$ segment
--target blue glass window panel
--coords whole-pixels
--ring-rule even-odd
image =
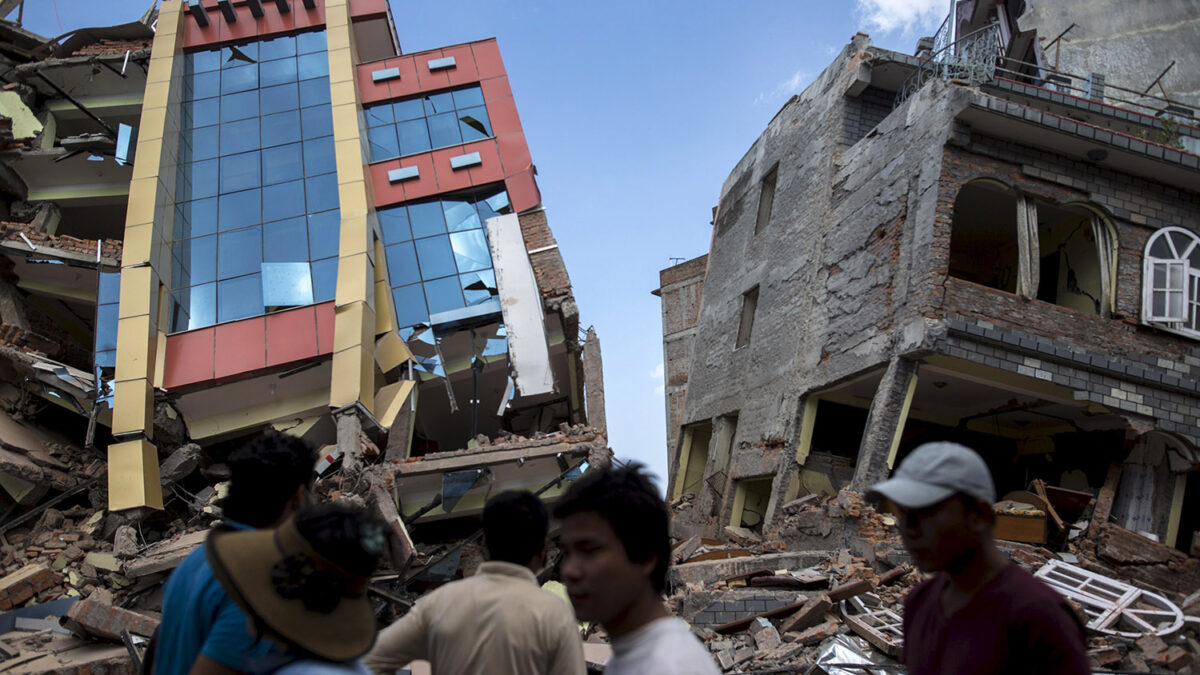
[[[339,208],[337,176],[334,172],[306,179],[306,200],[308,211],[313,213]]]
[[[394,120],[399,121],[411,120],[425,117],[425,109],[422,99],[419,98],[396,102],[392,104]]]
[[[304,169],[306,175],[313,176],[332,171],[336,168],[334,142],[332,137],[324,137],[316,140],[306,140],[303,145],[304,155]]]
[[[95,343],[95,351],[115,350],[117,341],[118,309],[118,304],[100,305],[97,310],[97,327]]]
[[[219,199],[218,212],[218,229],[223,232],[251,225],[256,225],[262,223],[261,212],[261,190],[254,189],[241,192],[222,195]]]
[[[203,161],[193,162],[186,170],[190,185],[184,198],[196,199],[217,196],[218,189],[219,160],[212,159]]]
[[[201,100],[190,101],[182,104],[182,129],[190,129],[217,124],[220,120],[220,98],[209,98]]]
[[[412,238],[408,220],[408,215],[405,207],[397,207],[378,211],[378,217],[380,222],[384,244],[390,244],[408,240]]]
[[[217,279],[217,237],[213,235],[173,242],[173,254],[179,262],[181,270],[185,278],[175,282],[176,286],[194,285],[212,282]]]
[[[189,160],[193,161],[216,158],[219,154],[218,141],[222,126],[209,126],[208,127],[196,128],[183,133],[187,148],[185,161]]]
[[[326,50],[326,34],[322,31],[312,32],[302,33],[296,36],[297,46],[299,54],[304,54]]]
[[[441,113],[454,112],[454,106],[453,98],[451,93],[447,92],[445,93],[429,95],[424,98],[425,116],[432,116]]]
[[[231,192],[235,192],[261,186],[261,168],[260,153],[256,151],[222,157],[220,161],[220,190],[222,194]]]
[[[428,322],[429,317],[421,284],[414,284],[407,286],[393,289],[393,298],[398,326],[406,327]]]
[[[255,61],[259,59],[258,42],[250,42],[250,43],[228,46],[221,49],[222,62],[221,67],[224,69],[239,67],[247,62],[234,55],[234,48],[241,54]]]
[[[176,206],[175,239],[181,239],[215,233],[217,229],[217,198],[212,198],[181,203]]]
[[[485,107],[481,106],[459,111],[458,116],[461,135],[464,142],[492,137],[492,131]]]
[[[479,204],[481,215],[485,220],[496,215],[506,214],[511,212],[511,207],[507,193],[503,190],[495,194],[482,200]]]
[[[116,354],[115,350],[98,352],[94,356],[96,366],[100,368],[115,368]]]
[[[261,227],[252,227],[218,234],[218,279],[226,279],[259,271],[262,261]]]
[[[481,230],[476,229],[451,233],[449,237],[457,266],[459,272],[472,272],[490,268],[492,264],[488,244]]]
[[[260,315],[264,312],[260,274],[251,275],[222,281],[218,283],[218,322],[224,322]]]
[[[447,113],[431,116],[427,120],[432,148],[437,148],[460,144],[462,140],[458,121],[455,113]]]
[[[464,307],[464,301],[459,281],[456,276],[427,282],[423,285],[429,310],[431,315]]]
[[[267,222],[305,215],[304,184],[298,180],[269,186],[263,189],[263,222]]]
[[[221,72],[221,94],[227,94],[252,90],[258,88],[258,64],[247,64],[234,67],[223,68]]]
[[[396,157],[400,154],[395,127],[391,125],[368,128],[368,133],[371,162]]]
[[[259,93],[261,114],[265,115],[290,110],[295,110],[299,108],[298,87],[294,82],[262,89]]]
[[[409,205],[409,217],[414,237],[418,238],[446,233],[445,222],[441,203],[436,201]]]
[[[310,259],[319,259],[338,255],[339,242],[340,214],[337,210],[315,214],[308,216],[308,227],[310,250]]]
[[[335,299],[336,293],[336,282],[338,258],[335,257],[312,262],[313,302],[324,302]]]
[[[262,282],[263,304],[267,307],[300,306],[313,304],[313,288],[309,263],[305,262],[283,262],[279,263],[262,263]]]
[[[220,85],[220,71],[199,73],[185,79],[183,90],[183,99],[188,100],[204,99],[218,96],[221,92]]]
[[[263,261],[268,262],[304,262],[309,260],[309,253],[306,218],[300,217],[264,224]]]
[[[456,108],[460,110],[471,107],[484,105],[484,98],[480,87],[474,86],[452,92],[453,97]]]
[[[289,57],[294,57],[297,52],[296,38],[293,36],[285,36],[259,42],[259,57],[260,61],[267,61]]]
[[[315,106],[301,110],[303,135],[305,139],[312,139],[325,136],[332,135],[332,118],[331,109],[327,106]]]
[[[101,305],[115,303],[119,302],[120,278],[120,272],[102,273],[99,276],[98,284],[97,303]]]
[[[269,147],[282,144],[299,142],[301,138],[300,127],[300,117],[297,111],[293,110],[262,117],[261,123],[262,147]]]
[[[444,211],[448,230],[452,232],[480,228],[482,225],[475,207],[471,202],[458,200],[443,200],[442,204]]]
[[[221,96],[221,122],[228,122],[255,117],[259,116],[259,93],[253,90]]]
[[[207,50],[187,54],[186,63],[189,73],[199,73],[218,70],[220,67],[222,58],[220,50]]]
[[[455,274],[457,272],[454,261],[454,256],[447,235],[416,240],[415,244],[421,272],[422,280],[428,280]]]
[[[388,104],[369,106],[364,111],[365,116],[368,127],[376,127],[385,124],[392,124],[395,120],[392,111],[392,106]]]
[[[388,270],[389,285],[394,286],[406,285],[420,281],[420,275],[412,242],[403,242],[385,248],[385,253]]]
[[[303,80],[329,76],[328,68],[329,64],[327,54],[323,52],[300,55],[297,60],[299,79]]]
[[[268,148],[262,151],[263,184],[268,185],[303,178],[302,146],[298,143],[291,144]]]
[[[297,61],[293,59],[284,59],[261,63],[259,67],[259,74],[260,86],[267,87],[297,81]]]
[[[177,332],[209,326],[216,322],[216,283],[177,290],[172,293],[171,312],[171,332]]]
[[[225,124],[220,126],[220,151],[223,155],[240,153],[260,148],[259,131],[259,120],[255,118]]]
[[[299,82],[300,100],[301,107],[307,107],[315,105],[326,104],[330,103],[331,99],[331,95],[330,84],[327,77],[323,77]]]
[[[406,155],[427,151],[431,149],[427,123],[425,118],[397,123],[395,128],[399,139],[400,153]]]
[[[459,275],[460,281],[467,307],[482,304],[496,296],[496,283],[494,273],[491,269]]]

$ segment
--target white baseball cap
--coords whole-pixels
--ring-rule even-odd
[[[903,508],[923,508],[940,502],[960,492],[992,505],[996,500],[994,484],[985,462],[976,452],[960,444],[951,442],[931,442],[917,447],[902,462],[891,478],[872,487],[867,494],[868,498],[877,499],[885,497]]]

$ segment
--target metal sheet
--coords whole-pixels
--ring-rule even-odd
[[[551,393],[556,391],[546,336],[546,327],[541,298],[533,268],[526,249],[517,215],[510,214],[487,219],[486,224],[505,328],[507,332],[509,355],[519,393],[523,396]]]

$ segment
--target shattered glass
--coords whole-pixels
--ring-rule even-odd
[[[472,272],[492,268],[492,264],[488,244],[481,230],[475,229],[466,231],[456,232],[449,235],[451,245],[459,273]],[[491,286],[495,283],[493,278]]]
[[[263,304],[268,307],[300,306],[313,304],[313,291],[310,267],[308,262],[286,262],[282,263],[262,263],[262,282]]]

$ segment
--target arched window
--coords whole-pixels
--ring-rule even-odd
[[[1144,256],[1142,317],[1145,322],[1200,338],[1200,238],[1194,233],[1181,227],[1166,227],[1155,233],[1147,243]]]
[[[952,223],[949,269],[950,276],[1011,293],[1018,292],[1019,251],[1017,229],[1017,195],[1006,186],[996,181],[985,179],[973,181],[962,186],[956,199]]]

